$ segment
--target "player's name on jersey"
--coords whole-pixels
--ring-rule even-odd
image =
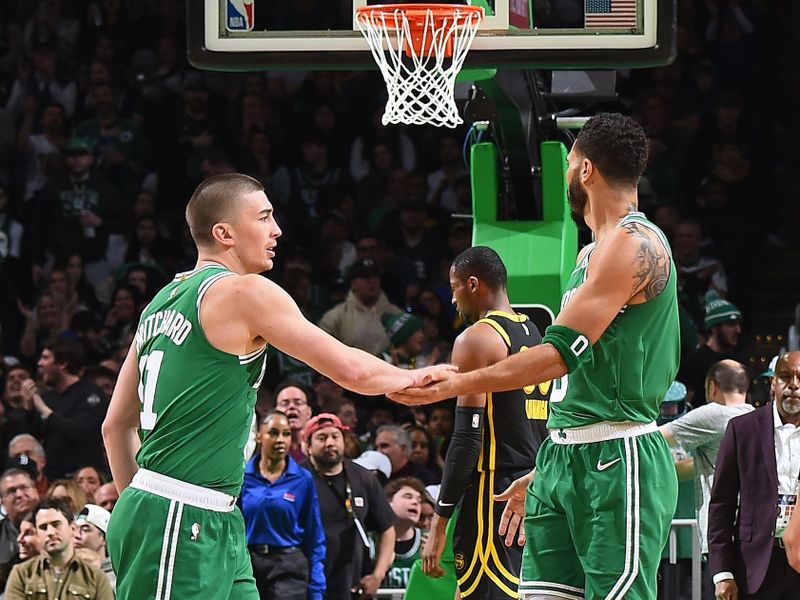
[[[148,316],[142,321],[137,330],[136,337],[137,351],[148,341],[152,338],[159,335],[164,335],[174,343],[179,346],[185,341],[192,329],[192,322],[179,312],[173,309],[165,309],[167,310],[158,311]]]

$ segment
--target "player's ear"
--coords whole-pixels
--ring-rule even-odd
[[[219,243],[225,246],[229,246],[233,245],[233,238],[230,223],[216,223],[212,228],[212,237]]]
[[[595,169],[594,165],[591,160],[587,158],[583,158],[581,162],[580,171],[580,177],[582,182],[586,183],[593,174]]]
[[[474,293],[479,287],[479,280],[474,276],[470,276],[467,281],[468,289],[472,292]]]

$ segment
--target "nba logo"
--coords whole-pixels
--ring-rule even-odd
[[[254,0],[227,0],[226,30],[231,31],[252,31],[254,24]]]

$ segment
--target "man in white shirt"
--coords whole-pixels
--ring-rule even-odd
[[[705,384],[707,404],[690,411],[674,421],[662,425],[659,430],[671,446],[679,445],[689,452],[692,458],[695,482],[695,497],[701,548],[702,553],[708,553],[707,535],[707,516],[714,476],[714,471],[720,444],[729,420],[734,417],[751,412],[755,408],[746,402],[750,378],[744,366],[733,360],[723,360],[713,364],[707,375]]]
[[[695,512],[698,523],[698,531],[701,553],[707,556],[708,551],[707,534],[707,519],[716,462],[720,444],[729,420],[734,417],[754,411],[754,407],[746,402],[750,378],[744,366],[736,361],[726,359],[713,364],[707,374],[704,388],[707,404],[690,411],[677,419],[663,425],[659,429],[671,447],[681,448],[688,452],[691,458],[680,462],[679,477],[694,477]],[[712,598],[714,586],[707,571],[708,563],[703,562],[703,585],[705,597]]]
[[[800,574],[789,565],[783,534],[797,502],[800,467],[800,351],[783,353],[777,361],[771,386],[772,403],[730,421],[720,446],[709,508],[708,527],[709,569],[713,575],[716,599],[723,600],[751,599],[756,600],[788,600],[800,597]]]

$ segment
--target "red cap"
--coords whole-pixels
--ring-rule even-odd
[[[318,430],[328,427],[334,427],[342,431],[348,431],[350,428],[342,423],[340,419],[337,415],[330,413],[322,413],[309,420],[303,430],[303,438],[307,440]]]

